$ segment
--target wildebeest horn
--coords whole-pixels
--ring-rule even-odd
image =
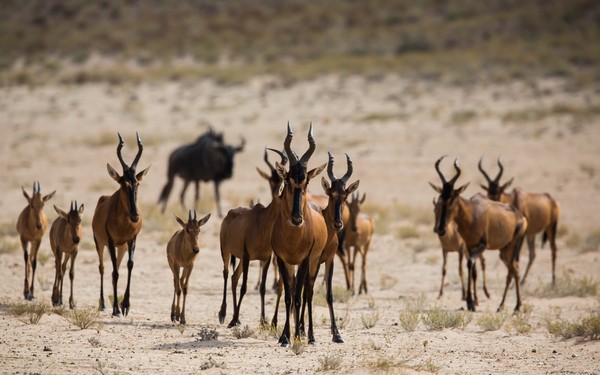
[[[243,151],[244,147],[245,147],[246,141],[244,137],[243,138],[242,136],[240,145],[235,148],[236,153],[237,152],[239,152]]]
[[[136,168],[139,160],[141,156],[143,149],[143,145],[138,133],[136,131],[136,135],[138,147],[138,152],[134,160],[131,165],[131,169],[135,171]]]
[[[346,174],[340,179],[345,183],[347,183],[353,172],[353,164],[351,159],[347,153],[346,152],[347,164],[347,170]]]
[[[439,168],[439,165],[442,160],[446,157],[446,155],[442,155],[435,163],[435,168],[443,184],[447,183],[446,182],[445,178]]]
[[[265,148],[265,160],[271,169],[274,170],[274,167],[268,162],[266,150],[269,150],[274,152],[278,154],[281,158],[281,164],[284,165],[288,162],[288,159],[285,153],[276,149],[269,148]]]
[[[482,166],[482,160],[483,156],[481,156],[479,161],[478,164],[478,168],[484,176],[489,184],[492,182],[492,181],[488,175],[484,170]]]
[[[333,182],[333,181],[337,180],[337,179],[333,171],[334,158],[333,157],[330,151],[328,151],[328,159],[327,171],[329,179]]]
[[[296,155],[292,152],[291,147],[291,143],[293,136],[293,134],[288,120],[287,129],[287,134],[284,143],[284,149],[287,155],[290,162],[290,166],[294,166],[298,163],[298,159]]]
[[[497,183],[499,183],[501,177],[504,169],[499,156],[497,160],[497,163],[500,169],[499,173],[498,174],[494,181]]]
[[[310,124],[308,135],[309,148],[303,155],[299,161],[303,166],[305,166],[312,155],[316,148],[316,144],[313,136],[313,132],[312,121]]]
[[[124,173],[128,168],[127,164],[124,161],[121,153],[124,143],[124,142],[119,132],[118,134],[119,142],[117,148],[117,155],[122,167]]]

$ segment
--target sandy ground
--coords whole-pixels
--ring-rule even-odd
[[[76,264],[75,297],[78,307],[97,306],[99,287],[98,260],[92,239],[91,219],[98,197],[117,189],[105,170],[107,161],[119,169],[115,151],[118,131],[126,138],[125,160],[133,159],[135,131],[139,132],[146,147],[138,168],[152,167],[139,188],[139,202],[145,221],[138,243],[131,287],[131,313],[125,318],[111,318],[109,310],[100,314],[101,328],[81,330],[58,315],[45,315],[37,325],[26,324],[5,309],[0,310],[0,373],[119,373],[198,372],[235,374],[250,373],[312,373],[321,368],[323,359],[341,358],[340,373],[437,371],[441,373],[563,373],[592,374],[600,372],[600,342],[557,339],[548,333],[544,321],[558,317],[572,320],[600,309],[598,297],[535,298],[527,292],[551,281],[549,248],[539,250],[523,300],[531,307],[532,333],[519,334],[507,321],[499,331],[484,332],[475,322],[483,313],[497,310],[506,272],[495,251],[487,252],[490,300],[481,295],[477,314],[465,329],[429,331],[422,322],[414,332],[406,332],[398,323],[406,301],[424,294],[426,310],[436,307],[451,311],[462,309],[456,254],[450,254],[445,297],[437,301],[441,270],[441,250],[432,229],[433,217],[431,201],[435,194],[426,183],[439,181],[432,164],[442,153],[459,158],[464,171],[460,182],[472,182],[465,194],[476,194],[483,179],[475,166],[481,154],[490,173],[495,173],[494,158],[503,156],[506,178],[515,176],[515,184],[533,192],[551,192],[561,203],[558,276],[589,277],[598,282],[600,253],[568,245],[567,239],[596,231],[600,216],[599,116],[583,114],[585,108],[600,105],[598,91],[571,90],[561,81],[550,80],[506,85],[455,87],[394,77],[375,79],[329,77],[288,87],[271,78],[259,78],[244,86],[220,87],[207,82],[147,84],[136,86],[91,85],[2,88],[0,95],[0,221],[4,229],[0,257],[0,297],[4,306],[22,300],[23,257],[12,229],[25,202],[20,186],[30,191],[33,180],[40,180],[43,193],[58,192],[44,209],[52,221],[56,216],[51,204],[66,209],[73,198],[84,204],[84,237]],[[246,204],[252,199],[269,202],[268,184],[258,176],[255,166],[263,167],[263,146],[282,147],[287,120],[295,131],[293,149],[304,152],[309,121],[313,121],[318,148],[308,166],[324,163],[329,149],[337,159],[336,169],[342,173],[344,152],[354,158],[354,179],[361,179],[359,191],[367,193],[367,212],[376,217],[378,227],[366,265],[370,294],[352,297],[345,303],[336,303],[337,316],[344,318],[343,344],[331,343],[327,309],[322,303],[315,308],[317,343],[298,356],[258,329],[260,307],[256,284],[258,264],[251,264],[250,287],[243,304],[241,320],[257,333],[251,338],[238,339],[216,318],[222,297],[222,271],[218,235],[221,221],[214,207],[212,185],[202,184],[201,214],[214,213],[201,235],[201,251],[191,278],[187,309],[188,324],[182,332],[169,320],[173,281],[165,256],[166,242],[178,226],[171,214],[160,215],[155,203],[165,180],[167,155],[177,146],[193,140],[210,126],[225,133],[226,141],[237,144],[244,136],[247,148],[236,157],[234,177],[222,184],[223,210]],[[54,269],[47,233],[40,249],[41,258],[35,282],[37,300],[50,301]],[[182,185],[178,179],[172,192],[168,211],[186,215],[176,201]],[[217,329],[218,340],[200,342],[198,334],[201,328]],[[376,325],[368,330],[361,321],[378,313]],[[275,293],[267,292],[267,314],[272,315]],[[343,286],[341,269],[338,262],[333,285]],[[509,122],[525,113],[533,114],[534,120]],[[111,265],[106,261],[105,284],[109,290]],[[414,228],[415,236],[403,236],[400,226]],[[509,312],[514,305],[514,288],[506,299]],[[308,189],[320,194],[320,183],[314,180]],[[524,268],[528,257],[524,246],[520,267]],[[227,321],[231,318],[232,306],[229,292]],[[120,294],[126,285],[124,275],[119,282]],[[452,172],[449,159],[442,170]]]

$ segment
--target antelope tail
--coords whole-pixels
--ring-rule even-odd
[[[549,235],[548,234],[549,232],[556,236],[557,226],[557,221],[554,221],[549,225],[543,233],[542,236],[542,240],[541,247],[543,248],[548,239]]]
[[[520,236],[520,237],[515,244],[515,248],[513,252],[513,261],[519,261],[520,253],[524,238],[524,234]],[[519,221],[516,227],[514,232],[514,236],[516,236],[520,235],[520,233],[523,227],[523,220]]]

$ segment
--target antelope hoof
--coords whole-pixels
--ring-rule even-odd
[[[129,304],[121,303],[121,310],[123,314],[123,316],[127,316],[129,311]]]
[[[472,300],[469,300],[467,297],[467,303],[468,311],[475,312],[475,306]]]
[[[100,311],[104,311],[105,309],[105,305],[104,300],[102,297],[99,302],[99,309]]]
[[[311,345],[315,345],[316,341],[315,341],[314,337],[312,337],[308,339],[308,344]]]
[[[241,324],[239,320],[240,319],[232,319],[232,321],[228,324],[228,328],[232,328],[236,326],[240,326]]]
[[[186,324],[186,322],[185,318],[180,318],[180,325],[184,325],[185,326]]]
[[[117,317],[120,318],[121,316],[121,312],[117,309],[115,310],[114,308],[113,311],[112,315],[113,317]]]
[[[498,313],[503,311],[503,305],[500,305],[497,310]]]
[[[76,308],[76,306],[74,302],[75,301],[71,301],[70,299],[69,304],[69,308],[72,310]]]
[[[277,323],[279,322],[275,319],[274,318],[271,322],[271,327],[276,328],[277,328]]]
[[[171,314],[171,321],[173,322],[177,322],[177,318],[175,314]]]
[[[338,334],[333,336],[332,341],[335,343],[344,343],[344,342],[340,335]]]
[[[226,315],[224,311],[220,311],[218,316],[219,318],[220,325],[221,324],[223,324],[225,319],[225,315]]]
[[[287,337],[287,336],[284,335],[286,334],[282,334],[279,339],[279,341],[278,341],[282,348],[283,347],[287,347],[289,345],[289,341]]]

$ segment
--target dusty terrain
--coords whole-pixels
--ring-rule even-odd
[[[0,220],[3,229],[0,256],[0,373],[195,373],[207,367],[206,373],[313,373],[321,368],[323,359],[341,358],[340,373],[363,373],[373,371],[463,373],[600,373],[600,343],[596,341],[563,340],[548,334],[545,319],[575,319],[599,310],[599,297],[538,298],[529,293],[551,281],[549,248],[540,249],[523,296],[531,311],[531,333],[520,334],[506,321],[500,330],[485,332],[475,323],[483,313],[497,310],[507,271],[494,251],[486,252],[491,299],[481,295],[478,311],[465,329],[428,330],[422,322],[414,332],[406,332],[398,322],[406,301],[425,295],[425,310],[437,307],[450,311],[462,309],[456,254],[450,255],[445,296],[437,301],[441,269],[441,250],[433,231],[432,190],[426,183],[439,181],[432,164],[441,154],[459,158],[464,172],[458,183],[471,181],[466,195],[476,194],[483,179],[476,167],[480,155],[491,174],[496,174],[495,158],[502,154],[506,178],[515,177],[515,184],[533,192],[550,192],[561,204],[558,277],[587,278],[599,282],[599,250],[582,251],[582,239],[595,231],[600,220],[600,166],[598,159],[600,124],[598,91],[573,90],[558,80],[464,87],[454,87],[390,76],[378,79],[329,77],[288,87],[272,78],[259,78],[244,86],[224,87],[207,82],[147,84],[135,86],[87,85],[1,88],[0,98]],[[227,143],[238,143],[244,136],[247,148],[236,157],[234,177],[222,184],[223,210],[246,204],[252,199],[269,202],[268,184],[258,176],[255,167],[266,168],[262,160],[263,146],[282,147],[287,120],[295,131],[293,149],[304,152],[309,121],[314,123],[317,149],[308,166],[326,162],[328,149],[336,156],[338,174],[342,173],[344,152],[354,158],[354,179],[361,179],[359,191],[367,193],[367,212],[375,216],[378,226],[367,261],[368,295],[353,296],[345,303],[335,303],[338,316],[344,318],[343,344],[331,343],[326,305],[315,307],[317,343],[298,355],[278,345],[276,338],[258,330],[260,300],[253,287],[257,279],[257,264],[251,264],[250,287],[243,304],[241,321],[256,332],[252,337],[239,339],[216,318],[222,296],[222,272],[218,236],[221,219],[216,215],[212,185],[201,185],[202,200],[199,214],[214,214],[201,233],[201,251],[191,278],[185,331],[170,322],[172,280],[165,253],[167,240],[178,227],[171,213],[161,215],[155,203],[166,178],[167,155],[177,146],[193,140],[210,126],[224,132]],[[97,306],[99,290],[98,258],[92,240],[91,220],[98,196],[112,193],[117,186],[106,173],[106,162],[120,170],[116,155],[117,131],[127,140],[124,157],[130,162],[135,152],[134,135],[137,130],[146,146],[138,168],[152,167],[139,188],[139,202],[146,222],[139,236],[131,289],[131,313],[125,318],[111,318],[109,310],[100,313],[99,328],[82,330],[55,314],[46,314],[36,326],[11,315],[7,306],[22,300],[23,259],[14,228],[19,211],[25,206],[21,185],[29,192],[33,181],[39,179],[43,193],[58,191],[44,209],[52,221],[56,216],[51,204],[66,209],[72,199],[85,204],[84,237],[76,264],[75,297],[78,307]],[[45,234],[35,282],[37,300],[50,301],[54,270],[49,241]],[[176,203],[182,184],[178,179],[170,198],[168,211],[182,216],[186,212]],[[218,340],[200,341],[198,334],[201,328],[217,329]],[[267,296],[267,314],[272,314],[275,294],[270,290]],[[362,320],[379,314],[375,326],[367,330]],[[341,267],[336,263],[335,286],[343,286]],[[515,300],[513,288],[507,298],[507,311],[512,311]],[[126,269],[122,266],[119,293],[124,291]],[[321,193],[320,181],[312,181],[310,191]],[[110,285],[110,262],[106,262],[105,284]],[[528,258],[525,245],[520,261],[523,270]],[[228,318],[233,310],[228,292]],[[442,168],[450,174],[450,159]],[[191,205],[192,188],[185,201]]]

